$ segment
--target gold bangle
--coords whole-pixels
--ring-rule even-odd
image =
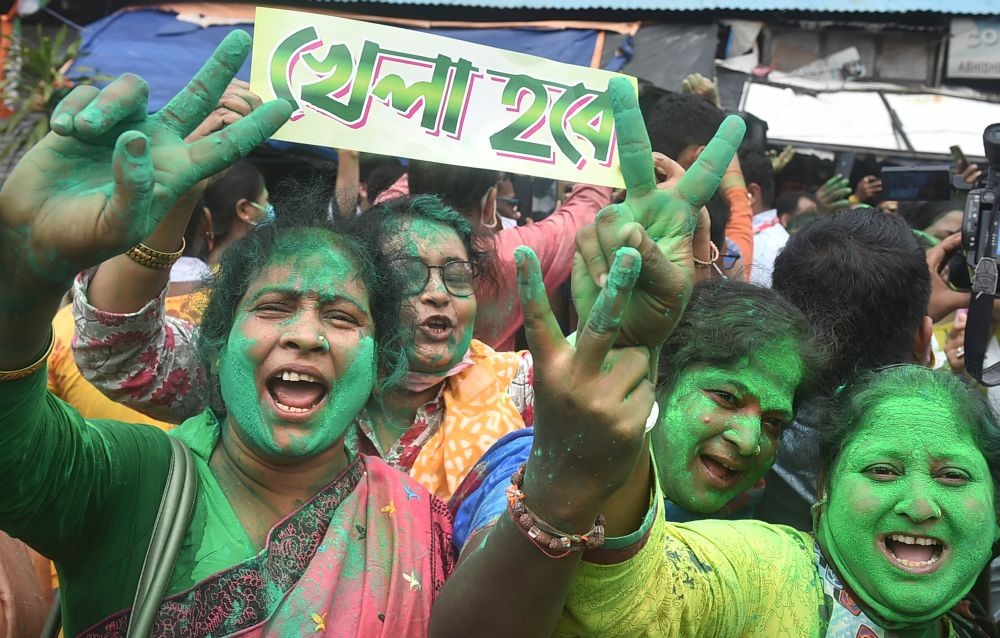
[[[47,361],[53,350],[54,346],[54,335],[50,332],[50,337],[48,346],[44,354],[37,361],[21,369],[12,371],[0,371],[0,382],[17,380],[31,375],[46,365]]]
[[[694,263],[696,268],[709,268],[719,259],[719,249],[713,242],[709,242],[710,248],[710,256],[707,261],[703,261],[692,255]]]
[[[181,247],[176,252],[170,253],[165,253],[151,248],[142,243],[137,244],[128,250],[126,255],[135,262],[142,266],[158,270],[168,270],[177,262],[184,252],[186,245],[184,238],[182,238]]]

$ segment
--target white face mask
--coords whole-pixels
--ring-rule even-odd
[[[502,229],[507,229],[512,228],[517,226],[517,220],[508,218],[503,216],[499,216],[500,218]]]

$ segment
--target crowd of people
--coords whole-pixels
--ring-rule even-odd
[[[745,122],[713,105],[711,82],[690,77],[679,92],[649,98],[623,79],[611,80],[611,94],[624,189],[553,184],[550,215],[521,215],[518,176],[423,161],[390,162],[362,177],[358,153],[342,152],[336,180],[271,185],[245,157],[290,117],[291,104],[262,101],[233,76],[250,50],[250,37],[235,30],[186,88],[158,113],[146,113],[148,86],[134,74],[74,89],[51,116],[52,131],[21,160],[0,191],[0,362],[0,627],[9,635],[136,636],[635,636],[1000,637],[1000,565],[1000,432],[992,396],[965,373],[963,339],[969,295],[947,284],[960,204],[908,206],[879,202],[876,176],[776,187],[791,152],[773,154],[744,138]]]

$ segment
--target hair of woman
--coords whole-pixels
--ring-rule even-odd
[[[694,363],[722,367],[729,366],[754,353],[792,339],[796,347],[787,354],[799,357],[804,369],[803,379],[796,391],[794,403],[796,407],[812,395],[826,362],[826,348],[812,330],[803,314],[772,290],[730,279],[712,279],[700,283],[695,286],[689,303],[676,327],[661,349],[658,392],[670,391],[683,370]]]
[[[478,233],[469,221],[458,211],[447,205],[437,195],[418,195],[391,199],[371,209],[363,215],[351,221],[352,235],[365,238],[365,244],[378,246],[377,257],[381,270],[391,276],[394,270],[388,267],[388,262],[399,255],[388,254],[384,244],[385,240],[408,231],[408,221],[419,219],[440,224],[453,230],[461,240],[468,255],[468,260],[475,264],[480,275],[477,287],[495,284],[496,278],[493,253],[485,248],[492,246],[487,237]]]
[[[255,203],[265,189],[264,177],[254,165],[244,160],[233,165],[216,181],[206,188],[202,200],[212,216],[213,233],[216,238],[221,240],[229,233],[236,216],[236,204],[241,198]]]

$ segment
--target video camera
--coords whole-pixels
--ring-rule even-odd
[[[983,360],[991,334],[994,301],[998,295],[998,263],[1000,259],[1000,122],[989,126],[984,130],[983,139],[987,163],[986,178],[983,186],[969,191],[966,202],[962,226],[962,249],[967,264],[972,274],[972,291],[965,336],[965,353],[966,369],[973,378],[987,386],[1000,385],[1000,362],[983,370]]]

